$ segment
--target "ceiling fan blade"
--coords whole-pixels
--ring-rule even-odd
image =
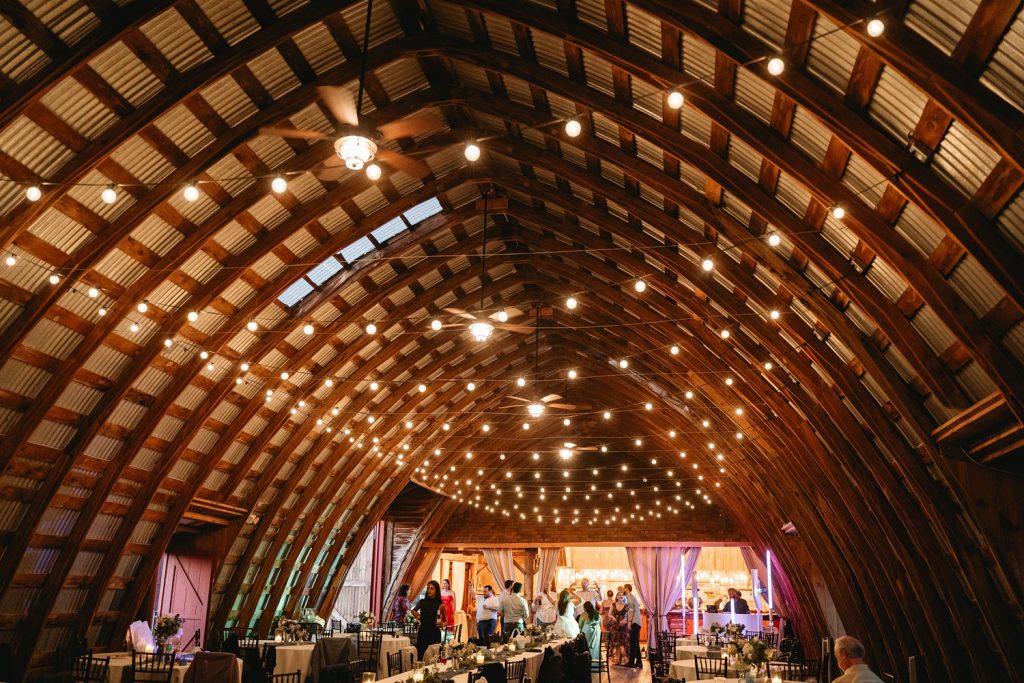
[[[579,447],[575,449],[575,450],[583,452],[584,451],[595,451],[599,450],[599,446],[587,446],[585,447]]]
[[[449,313],[471,320],[476,320],[476,316],[473,315],[462,309],[456,308],[443,308],[443,310]]]
[[[524,315],[524,311],[514,307],[509,307],[504,309],[510,319],[516,317],[520,317]]]
[[[510,396],[509,399],[526,403],[533,403],[534,401],[530,399],[527,399],[515,396]]]
[[[354,126],[359,126],[358,115],[355,102],[350,91],[344,88],[333,86],[319,86],[317,90],[322,100],[339,123]]]
[[[312,173],[318,178],[325,181],[332,182],[339,180],[348,170],[345,166],[322,166],[321,167],[313,170]]]
[[[319,139],[329,139],[329,135],[316,131],[292,128],[276,127],[260,127],[260,134],[288,138],[292,138],[312,140]]]
[[[378,126],[376,127],[384,137],[392,140],[407,137],[414,137],[430,133],[441,129],[442,125],[439,119],[431,113],[421,112],[405,118]]]
[[[382,148],[379,148],[376,155],[380,160],[395,168],[396,170],[401,171],[415,178],[422,179],[428,177],[431,173],[430,167],[424,162],[411,156],[405,155]]]
[[[548,403],[547,406],[551,408],[570,410],[575,410],[578,406],[572,404],[554,403]]]
[[[562,396],[557,394],[550,394],[541,398],[540,401],[546,403],[558,400],[562,398]]]

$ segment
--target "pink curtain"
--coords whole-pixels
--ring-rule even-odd
[[[649,647],[656,647],[656,634],[667,629],[667,614],[681,595],[682,589],[680,572],[682,568],[684,547],[645,547],[643,548],[627,548],[627,555],[634,580],[634,586],[648,611],[648,629]]]
[[[496,593],[500,593],[503,589],[505,580],[515,580],[515,568],[511,549],[483,549],[482,551],[488,568],[498,584],[494,586]]]
[[[539,569],[535,586],[535,594],[548,591],[556,573],[557,565],[561,550],[561,548],[539,548]]]

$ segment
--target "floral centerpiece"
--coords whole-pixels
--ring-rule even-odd
[[[158,651],[165,651],[168,641],[173,637],[180,637],[183,625],[183,620],[179,614],[170,615],[165,614],[160,616],[155,620],[152,631],[155,640],[158,647]]]
[[[525,626],[524,635],[528,638],[535,641],[543,637],[544,631],[542,627],[536,624],[530,624]]]
[[[713,623],[706,629],[706,633],[712,636],[719,636],[725,631],[725,627],[717,623]]]
[[[478,646],[471,642],[461,643],[451,642],[445,645],[446,651],[446,657],[452,660],[457,669],[467,669],[477,666],[476,657],[479,651]]]
[[[371,629],[375,626],[376,619],[375,615],[368,611],[362,611],[358,614],[357,619],[363,628]]]
[[[445,683],[444,679],[439,674],[437,670],[427,667],[426,668],[418,669],[413,672],[412,676],[406,679],[403,683]]]
[[[278,623],[277,631],[284,641],[300,641],[309,639],[309,634],[304,627],[302,623],[294,619],[282,617]]]
[[[726,654],[734,658],[738,666],[750,670],[755,676],[762,676],[768,662],[776,656],[776,650],[767,646],[768,645],[757,636],[748,640],[741,638],[736,638],[725,649]]]
[[[745,626],[737,623],[730,623],[725,626],[725,633],[728,639],[731,640],[742,639],[745,634]]]

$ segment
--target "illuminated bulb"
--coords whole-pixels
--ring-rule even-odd
[[[314,334],[314,326],[310,323],[306,323],[303,327],[303,333],[308,336]]]
[[[743,435],[741,432],[737,432],[734,437],[738,440],[742,440],[743,439]]]
[[[197,321],[199,316],[198,312],[194,311],[190,311],[187,313],[187,317],[188,321],[192,322],[196,322]]]
[[[576,379],[578,375],[576,370],[572,369],[568,371],[567,375],[569,379]]]
[[[566,307],[571,310],[575,309],[578,304],[577,300],[573,297],[569,297],[566,302]]]
[[[448,431],[450,430],[450,426],[449,423],[445,423],[441,426],[444,431]]]
[[[138,333],[139,329],[138,325],[136,323],[132,322],[129,327],[129,331],[133,333]]]
[[[885,29],[885,24],[881,19],[875,18],[867,22],[866,29],[867,33],[872,37],[877,37],[881,36]]]
[[[206,366],[206,369],[211,372],[215,370],[215,364],[212,362],[208,362]]]
[[[199,355],[202,360],[205,360],[209,358],[209,354],[207,351],[203,350],[204,351],[201,351]]]
[[[87,292],[87,294],[90,298],[94,299],[98,298],[99,294],[99,290],[94,287],[90,287]]]
[[[8,254],[5,259],[5,264],[9,267],[15,266],[17,262],[16,258],[12,254]]]
[[[559,449],[559,455],[563,460],[567,460],[571,458],[573,454],[572,450],[567,448]]]
[[[603,419],[608,420],[612,419],[611,418],[611,412],[606,410],[603,414]]]
[[[240,378],[236,378],[235,381],[236,385],[240,385],[243,383],[243,379],[239,377]]]
[[[105,203],[109,204],[113,204],[117,199],[117,192],[114,185],[112,184],[106,187],[101,193],[101,198]]]
[[[246,327],[250,332],[254,332],[258,330],[258,324],[255,320],[251,320],[247,322]]]
[[[694,395],[692,391],[689,390],[685,392],[685,398],[688,399],[692,399]]]
[[[779,57],[772,57],[767,64],[768,73],[774,76],[777,76],[783,73],[785,66],[784,61]]]
[[[653,404],[649,402],[644,405],[645,410],[649,411],[653,410]]]
[[[778,246],[781,242],[781,238],[779,234],[775,232],[771,232],[768,237],[768,241],[769,245],[774,247]]]
[[[375,181],[380,179],[382,175],[382,169],[377,163],[371,163],[366,166],[365,170],[368,180]]]
[[[774,320],[780,319],[779,318],[781,313],[777,310],[772,310],[770,313],[770,318]]]
[[[199,196],[199,191],[197,187],[194,183],[190,183],[184,188],[183,192],[183,196],[186,201],[190,202],[194,202],[198,200]]]
[[[841,220],[845,217],[846,213],[844,208],[840,205],[835,205],[832,210],[832,217],[837,220]]]
[[[770,370],[773,368],[773,364],[769,361],[766,361],[763,366],[765,370]]]
[[[517,386],[521,387],[525,387],[526,382],[525,378],[521,377],[518,377],[516,381]]]
[[[426,385],[422,383],[418,385],[417,389],[419,393],[424,393],[428,390],[427,389]]]
[[[673,345],[670,349],[670,353],[673,355],[678,355],[678,354],[680,350],[678,346],[677,345]]]
[[[60,279],[58,274],[54,273],[49,276],[49,280],[50,284],[55,285],[59,284],[59,279]]]
[[[623,369],[627,368],[629,364],[627,359],[621,359],[618,363],[619,367]]]
[[[567,135],[573,138],[579,136],[582,131],[582,124],[576,119],[570,119],[565,124],[564,128]]]
[[[272,191],[279,194],[285,192],[287,189],[287,182],[282,176],[278,176],[273,179],[271,183],[271,187]]]
[[[644,280],[639,279],[634,283],[634,288],[636,292],[641,293],[645,291],[647,286]]]
[[[710,272],[714,267],[714,262],[709,258],[702,260],[702,270]]]
[[[731,333],[728,329],[723,329],[720,334],[721,338],[723,339],[727,339],[729,338]]]
[[[475,383],[471,382],[468,382],[466,386],[467,391],[471,391],[470,392],[474,391],[476,387]]]
[[[667,102],[670,108],[678,110],[684,105],[684,96],[682,92],[678,90],[673,90],[668,93]]]
[[[490,431],[490,427],[487,423],[482,426],[482,431],[486,433]],[[471,454],[467,454],[467,457],[471,457]]]
[[[284,371],[280,373],[280,379],[283,380],[288,380],[290,375],[287,371]]]
[[[538,402],[534,402],[527,406],[527,410],[531,417],[535,418],[539,418],[543,414],[544,410],[544,405]]]
[[[522,429],[524,430],[528,430],[530,429],[530,425],[528,422],[524,422],[522,425]]]
[[[703,420],[702,422],[702,426],[705,428],[707,428],[710,426],[710,422],[707,420]]]
[[[136,308],[139,313],[146,313],[148,310],[148,305],[145,301],[138,303]]]
[[[725,380],[725,384],[728,386],[732,386],[734,380],[730,377]]]
[[[465,146],[464,151],[465,158],[469,161],[474,162],[480,158],[481,150],[477,144],[473,143],[470,143]]]
[[[30,201],[34,202],[39,200],[41,197],[41,189],[35,185],[31,185],[26,190],[26,198]]]
[[[100,317],[105,316],[107,312],[106,308],[100,307],[97,312]]]
[[[243,373],[248,371],[250,367],[249,363],[245,362],[244,362],[240,365],[240,369]]]
[[[486,341],[492,333],[494,329],[492,325],[484,321],[477,321],[469,325],[469,329],[475,341],[481,342]]]
[[[165,338],[164,342],[163,343],[166,348],[170,348],[173,344],[173,340],[170,338]]]
[[[436,319],[434,319],[431,323],[431,327],[434,331],[438,331],[442,329],[442,324],[440,320]]]
[[[366,333],[370,335],[374,335],[377,331],[377,326],[373,323],[368,323],[365,328]]]
[[[507,311],[503,310],[497,314],[497,320],[502,323],[508,322],[509,316]]]
[[[571,424],[571,419],[569,418],[564,418],[562,422],[564,426],[570,426]]]
[[[378,390],[379,386],[378,382],[374,381],[370,383],[369,388],[373,391],[374,391]]]

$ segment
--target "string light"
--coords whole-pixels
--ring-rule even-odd
[[[725,329],[721,330],[720,335],[722,339],[728,339],[731,335],[730,331],[728,329]]]
[[[467,160],[471,162],[477,161],[481,155],[481,149],[476,143],[468,143],[464,149],[464,155]]]
[[[440,320],[436,319],[434,319],[431,323],[431,327],[434,331],[438,331],[442,329],[442,324]]]
[[[378,181],[382,176],[382,169],[377,163],[371,163],[367,165],[365,170],[367,178],[372,181]]]
[[[835,220],[841,220],[845,217],[846,213],[845,209],[842,205],[837,205],[833,207],[831,214]]]
[[[49,283],[52,285],[56,285],[58,284],[60,279],[58,274],[54,273],[49,276]]]
[[[368,323],[365,328],[366,333],[369,335],[375,335],[377,332],[377,326],[373,323]]]
[[[287,181],[281,176],[275,176],[271,182],[271,188],[274,193],[280,194],[286,191],[288,187]]]
[[[87,289],[87,294],[89,298],[94,299],[98,298],[99,294],[99,290],[95,287],[91,287]]]
[[[183,196],[186,201],[191,202],[196,202],[199,198],[199,191],[197,186],[193,183],[189,183],[183,190]]]
[[[780,312],[777,310],[772,309],[774,310],[771,310],[769,315],[772,320],[778,320],[780,316]]]
[[[136,310],[140,313],[145,314],[148,310],[148,302],[143,301],[136,305]]]
[[[39,186],[35,185],[32,185],[27,188],[25,193],[28,200],[32,202],[38,201],[41,197],[41,190]]]
[[[679,90],[673,90],[668,93],[667,99],[667,103],[669,107],[676,110],[681,109],[684,103],[684,94]]]
[[[702,261],[702,269],[707,272],[710,272],[714,267],[714,262],[709,258],[707,258]]]
[[[575,379],[578,377],[578,372],[574,369],[572,369],[568,371],[567,375],[570,380]]]
[[[573,310],[577,307],[578,303],[574,297],[569,297],[566,301],[566,306],[568,309]]]
[[[16,257],[12,254],[8,254],[5,258],[5,263],[8,267],[12,267],[16,265],[17,261]]]
[[[101,197],[102,201],[108,204],[113,204],[117,199],[117,192],[114,185],[110,183],[101,193]]]
[[[139,331],[139,327],[136,322],[132,322],[129,326],[129,331],[132,333],[136,333]]]
[[[635,292],[642,293],[646,290],[647,286],[644,280],[639,279],[635,282],[634,286]]]
[[[574,138],[579,136],[582,131],[582,124],[576,119],[569,119],[565,124],[564,129],[566,134],[570,137]]]
[[[621,369],[624,369],[628,368],[629,363],[627,359],[624,358],[620,360],[619,359],[618,364]]]
[[[303,327],[303,333],[308,336],[313,335],[315,330],[313,325],[310,323],[306,323]]]
[[[768,242],[770,246],[775,247],[780,245],[781,239],[780,235],[776,232],[771,232],[768,236]]]
[[[517,378],[516,383],[518,387],[523,387],[526,385],[526,381],[524,377],[521,377]]]
[[[779,57],[773,57],[767,61],[767,70],[771,75],[776,76],[781,75],[785,68],[785,63],[783,59]]]
[[[189,311],[186,316],[188,321],[192,322],[196,322],[199,316],[198,312],[194,311]]]
[[[885,24],[880,18],[875,18],[868,21],[866,25],[866,31],[870,37],[878,37],[882,35],[885,29]]]

